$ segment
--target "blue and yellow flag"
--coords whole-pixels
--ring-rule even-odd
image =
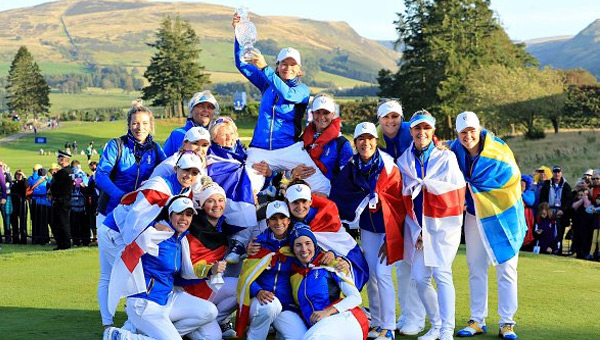
[[[506,143],[486,130],[482,130],[481,140],[483,148],[479,156],[471,164],[467,150],[456,139],[452,146],[452,151],[456,154],[459,165],[470,188],[475,207],[476,216],[485,236],[484,244],[494,263],[499,264],[506,262],[516,255],[521,247],[527,230],[521,193],[520,172],[512,152]]]

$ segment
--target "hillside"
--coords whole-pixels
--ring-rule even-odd
[[[73,0],[63,0],[30,7],[0,12],[0,65],[8,63],[21,45],[26,45],[37,60],[56,65],[65,65],[93,63],[102,65],[119,64],[145,67],[154,51],[145,44],[155,39],[155,33],[164,15],[178,15],[190,21],[200,38],[202,47],[201,60],[207,71],[224,72],[237,72],[233,66],[232,47],[233,34],[230,23],[234,8],[212,4],[196,3],[149,2],[142,0],[103,0],[99,1]],[[299,48],[307,62],[313,61],[325,66],[324,71],[360,80],[371,77],[371,81],[375,78],[378,70],[382,68],[395,69],[399,54],[374,41],[361,37],[346,22],[327,22],[291,17],[269,17],[251,13],[251,20],[258,26],[259,40],[272,39],[281,47],[291,45]],[[358,70],[356,75],[343,74],[334,66],[340,62],[348,64],[350,70]]]
[[[587,70],[598,78],[600,77],[600,19],[597,19],[578,34],[571,38],[537,42],[528,42],[527,51],[539,60],[542,66],[550,65],[550,66],[561,69],[574,68],[582,68]]]

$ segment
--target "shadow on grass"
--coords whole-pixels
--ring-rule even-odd
[[[74,340],[72,339],[84,340],[101,339],[103,330],[100,320],[99,311],[85,310],[55,309],[23,308],[19,307],[0,307],[0,313],[2,321],[0,323],[0,337],[4,340],[44,340],[48,339],[59,340]],[[126,315],[122,312],[118,312],[115,320],[116,324],[121,324],[125,321]],[[48,295],[48,299],[53,298]]]

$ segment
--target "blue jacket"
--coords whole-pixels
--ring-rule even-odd
[[[428,162],[431,152],[435,146],[432,141],[427,147],[426,146],[420,154],[414,146],[413,146],[411,150],[415,157],[415,167],[417,174],[420,178],[424,178],[426,175],[425,170],[427,167]],[[423,205],[423,191],[421,190],[419,194],[413,199],[413,208],[418,221],[420,226],[422,225]]]
[[[51,206],[51,202],[47,198],[47,188],[48,180],[46,180],[33,189],[32,200],[34,200],[37,204],[45,206]],[[31,187],[39,181],[41,177],[36,172],[28,178],[27,183],[28,186]]]
[[[110,198],[104,215],[110,213],[119,203],[122,196],[127,193],[135,190],[140,186],[142,182],[148,179],[156,166],[166,158],[165,154],[158,143],[154,143],[155,148],[149,148],[145,150],[139,150],[135,147],[135,143],[128,138],[123,146],[119,163],[115,164],[118,154],[118,146],[115,140],[110,140],[104,150],[96,170],[96,181],[97,187],[109,194]],[[113,179],[109,178],[114,167],[116,167]],[[139,158],[139,163],[136,159],[136,152]]]
[[[170,135],[165,142],[163,148],[166,158],[176,153],[182,145],[184,140],[185,133],[193,127],[197,127],[198,126],[203,127],[208,130],[208,126],[203,126],[196,123],[192,118],[188,118],[185,125],[183,127],[177,128],[172,131]]]
[[[234,58],[237,69],[254,85],[261,91],[262,95],[258,117],[250,147],[272,150],[288,147],[296,142],[301,132],[301,123],[310,95],[310,89],[304,84],[300,83],[299,78],[285,81],[280,78],[271,67],[267,66],[262,71],[253,65],[241,62],[241,55],[243,51],[235,38],[234,40]]]
[[[410,133],[410,124],[407,122],[402,122],[399,130],[395,137],[390,139],[382,133],[380,128],[377,132],[380,132],[384,143],[380,143],[380,148],[393,157],[395,162],[410,145],[413,139]]]
[[[318,311],[322,311],[334,303],[339,300],[341,291],[339,284],[342,280],[334,273],[322,268],[317,269],[312,269],[300,282],[297,295],[298,303],[302,316],[306,323],[311,326],[310,318],[313,312]]]
[[[292,294],[290,280],[291,268],[293,261],[293,257],[287,257],[284,261],[277,259],[273,267],[262,272],[258,278],[251,284],[250,289],[251,297],[255,297],[260,290],[266,290],[274,293],[281,303],[284,310],[295,310]],[[285,246],[289,245],[288,236],[281,240],[277,240],[269,228],[257,237],[256,242],[260,243],[262,247],[274,252]]]
[[[181,240],[187,233],[187,231],[178,236],[175,232],[172,237],[159,243],[159,256],[156,257],[146,253],[141,258],[146,283],[147,291],[130,297],[141,298],[153,301],[162,306],[166,305],[169,295],[173,288],[174,276],[179,273],[182,265],[181,244]],[[175,230],[169,222],[168,224],[174,230]]]
[[[354,152],[350,143],[347,139],[345,141],[340,150],[338,155],[337,148],[337,139],[332,140],[323,147],[324,150],[319,159],[325,166],[327,170],[326,177],[331,181],[336,173],[339,173],[340,168],[346,165],[353,156]],[[333,169],[336,165],[336,159],[337,161],[338,169]]]

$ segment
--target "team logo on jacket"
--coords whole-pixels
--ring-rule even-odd
[[[151,157],[152,156],[148,155],[147,160],[148,165],[151,165]]]
[[[312,272],[314,272],[314,279],[318,279],[319,273],[319,272],[320,271],[316,270]]]

